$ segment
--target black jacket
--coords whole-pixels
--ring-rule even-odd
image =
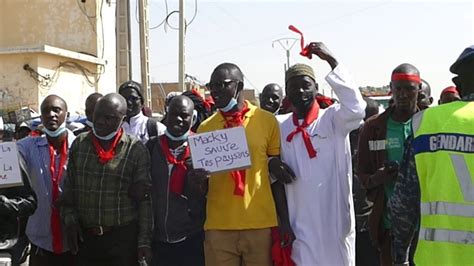
[[[24,163],[20,158],[20,165],[24,186],[5,188],[0,189],[0,242],[5,239],[16,238],[21,231],[20,227],[26,225],[27,217],[33,214],[37,208],[36,196],[32,189],[29,176],[25,170]]]
[[[154,220],[154,226],[153,241],[170,242],[175,242],[199,232],[203,231],[205,216],[206,199],[205,195],[193,189],[188,180],[188,175],[186,177],[183,194],[179,195],[170,191],[169,186],[170,178],[168,168],[168,164],[158,138],[154,137],[148,141],[146,145],[150,152],[151,162],[152,192],[151,193],[153,206]],[[186,162],[188,169],[193,169],[189,158]]]

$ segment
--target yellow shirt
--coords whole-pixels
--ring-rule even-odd
[[[247,101],[248,108],[250,109],[245,115],[244,123],[245,131],[249,148],[252,166],[246,170],[245,187],[244,197],[240,196],[234,195],[234,182],[229,172],[214,174],[210,176],[207,203],[207,218],[205,224],[205,230],[232,230],[255,229],[272,227],[277,225],[277,217],[268,172],[268,156],[275,156],[280,154],[280,136],[278,123],[274,115],[259,108]],[[208,132],[224,128],[225,118],[218,112],[203,122],[198,129],[198,133]]]

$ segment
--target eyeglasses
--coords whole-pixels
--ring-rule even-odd
[[[238,83],[242,81],[231,79],[226,79],[220,82],[211,82],[207,84],[207,86],[210,90],[223,89],[228,87],[234,82],[238,84]]]

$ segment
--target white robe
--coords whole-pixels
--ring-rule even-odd
[[[286,138],[295,128],[290,114],[279,117],[281,136],[281,157],[294,171],[297,177],[296,181],[286,186],[287,197],[290,220],[296,239],[293,245],[292,258],[296,265],[301,266],[330,265],[355,265],[355,223],[352,194],[352,173],[350,147],[348,133],[359,126],[364,116],[366,104],[351,77],[342,66],[337,66],[326,78],[340,100],[340,104],[335,104],[324,110],[320,110],[318,119],[313,122],[307,129],[314,147],[317,152],[317,158],[310,159],[303,141],[301,133],[296,134],[291,142],[287,142]]]

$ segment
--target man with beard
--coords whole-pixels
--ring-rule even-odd
[[[373,210],[369,217],[369,228],[370,234],[380,253],[380,265],[391,265],[392,261],[390,248],[391,244],[390,234],[392,223],[388,208],[386,208],[387,202],[392,195],[399,168],[399,164],[402,160],[405,142],[412,133],[412,118],[418,109],[417,105],[418,93],[421,88],[421,79],[418,69],[412,65],[404,63],[400,65],[393,70],[391,78],[390,87],[394,102],[386,111],[367,120],[362,128],[359,136],[358,159],[357,173],[362,185],[367,191],[367,198],[374,203]]]
[[[405,159],[402,165],[406,170],[400,173],[399,178],[395,186],[393,195],[389,202],[393,220],[392,237],[392,253],[394,265],[409,265],[409,254],[414,252],[413,240],[417,242],[414,261],[417,265],[471,265],[474,260],[473,234],[474,230],[474,214],[473,210],[474,195],[473,191],[474,161],[474,130],[473,126],[474,122],[474,46],[470,46],[464,50],[454,64],[450,67],[450,71],[457,75],[453,80],[462,99],[458,101],[430,108],[413,116],[413,131],[414,135],[405,151]],[[419,227],[419,235],[415,234]]]
[[[245,100],[242,92],[244,87],[243,78],[243,73],[237,65],[230,63],[223,63],[216,67],[212,73],[209,85],[211,94],[219,111],[202,123],[198,129],[198,133],[208,132],[233,127],[244,127],[248,144],[252,166],[248,169],[212,174],[209,180],[207,199],[207,215],[205,225],[205,240],[204,244],[206,265],[213,266],[238,266],[243,264],[248,265],[268,266],[272,264],[271,257],[271,228],[277,225],[277,211],[279,216],[280,228],[283,235],[292,236],[287,215],[285,202],[275,207],[269,175],[269,170],[279,180],[292,178],[279,158],[280,150],[279,127],[274,115],[260,109]]]
[[[282,160],[288,164],[298,178],[294,181],[286,185],[289,215],[296,239],[293,244],[292,258],[296,265],[355,265],[355,249],[354,212],[351,192],[352,172],[348,135],[351,130],[358,128],[364,116],[365,103],[356,85],[349,74],[339,63],[322,42],[313,42],[308,46],[311,52],[329,64],[332,70],[326,78],[340,100],[340,104],[334,104],[325,109],[321,109],[316,99],[318,86],[313,70],[310,66],[303,64],[295,64],[286,71],[285,80],[286,95],[294,108],[294,113],[285,115],[280,124]]]
[[[97,103],[94,111],[93,130],[86,134],[79,135],[72,145],[68,165],[68,177],[65,181],[63,197],[61,203],[61,214],[67,229],[67,238],[71,251],[78,254],[78,264],[86,266],[101,265],[136,265],[139,259],[151,262],[152,211],[150,198],[146,195],[141,199],[129,197],[129,187],[140,182],[150,186],[151,182],[149,170],[150,166],[149,155],[145,146],[137,139],[125,133],[121,127],[127,112],[127,104],[124,98],[116,93],[111,93],[102,97]]]
[[[144,144],[148,141],[151,136],[158,136],[163,134],[166,128],[162,123],[155,120],[144,115],[142,110],[143,110],[144,99],[142,95],[142,86],[138,82],[132,81],[126,81],[119,88],[119,94],[125,98],[127,103],[127,114],[124,122],[122,126],[125,132],[126,133],[136,137]]]
[[[31,177],[33,189],[37,196],[37,208],[34,214],[30,216],[27,224],[26,233],[31,243],[31,248],[29,265],[33,266],[40,265],[73,265],[73,257],[65,240],[66,231],[61,221],[57,204],[63,190],[64,182],[67,178],[66,167],[68,159],[69,149],[75,137],[73,133],[66,129],[66,117],[68,116],[67,103],[57,95],[50,95],[45,98],[40,107],[44,135],[37,137],[28,137],[18,142],[19,152],[26,163],[27,171]]]
[[[190,154],[190,149],[188,145],[188,136],[194,119],[193,112],[194,105],[192,100],[185,96],[176,96],[169,103],[166,122],[167,129],[164,135],[150,139],[146,145],[150,152],[152,165],[151,169],[152,183],[151,193],[153,205],[154,218],[153,249],[153,265],[161,265],[172,266],[189,265],[204,266],[204,252],[203,248],[204,234],[203,228],[205,217],[205,199],[207,180],[210,174],[202,169],[193,169]],[[202,188],[195,186],[202,182]]]
[[[92,130],[93,124],[93,113],[97,102],[103,95],[99,93],[92,93],[86,98],[85,105],[85,110],[86,118],[85,127],[74,131],[74,133],[76,136],[84,132],[88,132]]]
[[[274,83],[271,83],[266,85],[263,89],[261,94],[259,95],[260,107],[261,108],[275,115],[277,115],[280,109],[281,104],[283,97],[283,93],[282,89],[279,85]]]

